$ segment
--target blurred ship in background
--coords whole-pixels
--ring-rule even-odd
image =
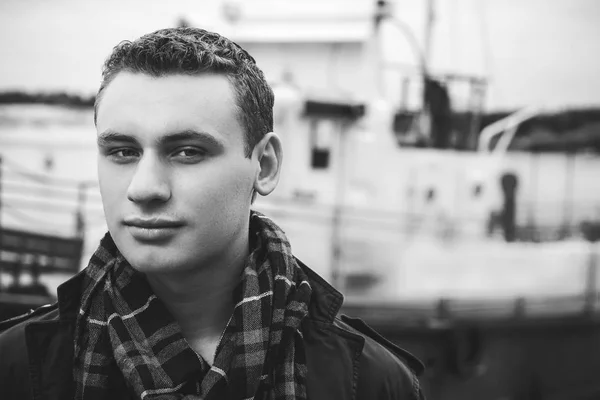
[[[256,200],[255,208],[274,218],[288,234],[296,255],[341,290],[346,297],[345,312],[362,317],[393,341],[416,353],[429,368],[421,380],[429,399],[600,399],[600,386],[595,373],[600,366],[597,223],[600,218],[599,135],[593,141],[573,135],[563,142],[544,134],[557,118],[564,124],[564,110],[527,109],[493,118],[483,112],[488,77],[463,71],[439,71],[429,64],[434,16],[433,1],[427,0],[422,43],[395,15],[386,1],[356,3],[355,8],[340,7],[340,3],[323,3],[317,13],[300,3],[274,3],[268,14],[255,12],[250,2],[223,2],[222,19],[205,28],[221,32],[249,50],[270,80],[276,93],[275,130],[281,137],[286,151],[280,184],[274,195]],[[84,266],[106,229],[95,174],[96,149],[92,110],[88,107],[67,108],[45,105],[0,105],[0,318],[50,301],[57,285]],[[383,50],[385,43],[405,42],[414,52],[414,60],[398,60]],[[195,25],[194,16],[187,16],[178,23]]]

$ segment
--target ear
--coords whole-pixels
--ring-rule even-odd
[[[283,152],[280,138],[275,133],[271,132],[264,136],[261,140],[254,148],[252,156],[252,160],[257,162],[257,172],[255,177],[254,186],[255,191],[261,195],[265,196],[271,193],[276,187],[278,183],[280,174]]]

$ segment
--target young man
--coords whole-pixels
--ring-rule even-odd
[[[0,392],[3,399],[314,399],[418,399],[422,396],[415,375],[423,367],[417,360],[368,329],[361,322],[337,317],[343,296],[293,256],[287,238],[272,220],[250,209],[254,196],[270,194],[277,186],[282,158],[281,140],[272,131],[274,94],[251,56],[234,43],[217,34],[194,28],[164,29],[118,45],[106,62],[95,108],[98,148],[98,173],[108,231],[85,270],[58,288],[58,303],[4,323],[0,337]]]

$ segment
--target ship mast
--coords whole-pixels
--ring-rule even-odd
[[[429,70],[429,66],[430,56],[432,44],[432,32],[435,19],[434,4],[434,0],[427,0],[426,7],[425,26],[423,46],[423,57],[422,61],[424,65],[422,66],[422,70],[424,73]],[[425,80],[426,76],[423,77]]]

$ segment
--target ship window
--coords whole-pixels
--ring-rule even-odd
[[[311,164],[314,169],[324,169],[328,168],[329,164],[329,150],[313,148],[311,156]]]
[[[333,121],[322,119],[312,119],[310,126],[311,165],[313,169],[328,169],[330,162],[330,154],[332,145],[334,125]]]

